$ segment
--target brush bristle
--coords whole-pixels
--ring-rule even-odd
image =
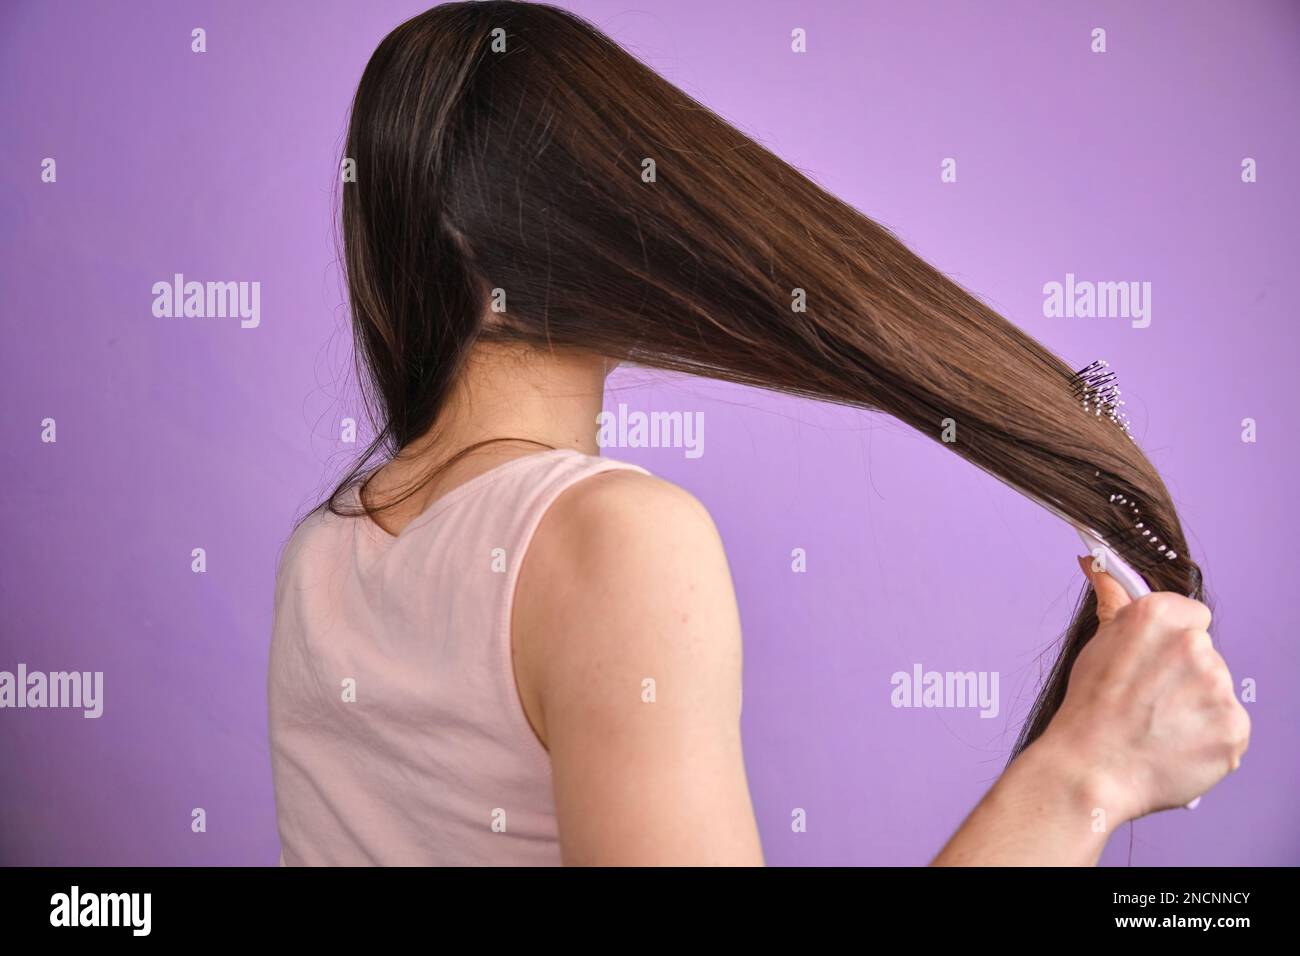
[[[1073,389],[1085,412],[1100,417],[1105,417],[1120,427],[1130,439],[1134,441],[1128,416],[1122,411],[1125,403],[1122,399],[1116,376],[1106,361],[1099,360],[1074,373]]]

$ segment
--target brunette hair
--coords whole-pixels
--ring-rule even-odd
[[[357,357],[377,436],[328,499],[333,511],[376,452],[394,453],[432,430],[471,347],[483,339],[573,347],[629,362],[885,412],[938,441],[945,419],[956,421],[958,441],[945,447],[1101,535],[1156,588],[1201,598],[1203,590],[1168,491],[1137,445],[1114,421],[1083,411],[1069,365],[923,260],[883,227],[834,196],[647,67],[582,18],[549,5],[492,1],[443,4],[401,24],[381,42],[364,71],[351,112],[345,153],[356,163],[357,179],[343,186],[343,236]],[[1037,739],[1060,705],[1073,661],[1097,628],[1095,595],[1087,589],[1012,755]],[[497,322],[484,323],[491,290],[504,290],[507,306]],[[1135,529],[1131,506],[1140,506],[1143,530]]]

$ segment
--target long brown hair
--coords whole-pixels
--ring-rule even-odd
[[[888,230],[847,205],[648,68],[583,19],[547,5],[513,2],[466,2],[441,5],[402,24],[383,40],[366,67],[353,103],[346,148],[358,175],[343,187],[343,235],[357,354],[377,436],[327,501],[333,511],[377,451],[392,454],[432,431],[470,348],[487,339],[583,349],[622,360],[888,413],[938,441],[948,418],[957,426],[952,451],[1104,536],[1155,588],[1201,597],[1201,585],[1169,493],[1136,444],[1114,422],[1082,410],[1069,365],[909,250]],[[1060,705],[1074,659],[1096,629],[1095,597],[1086,593],[1013,753],[1036,739]],[[498,322],[484,324],[490,295],[506,304]],[[1146,536],[1134,527],[1132,504],[1138,504]]]

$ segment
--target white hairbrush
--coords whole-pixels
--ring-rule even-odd
[[[1121,410],[1123,404],[1115,376],[1106,361],[1096,361],[1075,373],[1074,388],[1084,410],[1099,417],[1104,414],[1119,426],[1132,438],[1128,418]],[[1133,601],[1151,593],[1151,589],[1143,577],[1102,540],[1097,533],[1080,526],[1070,519],[1065,518],[1076,530],[1085,547],[1094,559],[1094,570],[1104,571],[1121,586]],[[1160,542],[1149,529],[1143,529],[1143,521],[1136,522],[1136,529],[1142,529],[1144,538],[1168,559],[1176,558],[1176,553]],[[1123,495],[1110,495],[1111,502],[1130,507],[1135,517],[1140,517],[1139,509]],[[1201,800],[1199,796],[1186,805],[1188,809],[1195,809]]]

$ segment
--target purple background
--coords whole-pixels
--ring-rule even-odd
[[[0,274],[5,315],[0,669],[105,671],[105,716],[88,721],[75,711],[0,710],[0,861],[57,864],[276,863],[277,843],[265,727],[265,672],[275,560],[293,521],[356,449],[336,442],[339,418],[357,414],[331,205],[347,105],[366,58],[387,30],[424,8],[420,2],[8,3],[0,13]],[[1134,864],[1299,864],[1297,644],[1293,611],[1296,335],[1292,291],[1300,201],[1295,179],[1300,10],[1294,3],[931,3],[599,2],[572,4],[646,62],[869,215],[1078,366],[1102,356],[1120,369],[1138,438],[1166,477],[1217,603],[1217,639],[1236,677],[1258,680],[1252,746],[1242,768],[1190,812],[1165,813],[1133,827]],[[619,371],[608,399],[640,409],[705,412],[705,456],[688,461],[680,450],[610,450],[690,489],[710,507],[728,545],[745,628],[745,738],[750,781],[768,860],[774,864],[924,864],[997,776],[1080,584],[1072,532],[932,442],[888,419],[719,385]],[[235,320],[155,319],[150,286],[177,271],[192,279],[261,281],[262,327],[244,331]],[[1000,671],[1003,712],[893,709],[889,675],[917,661],[931,669]],[[1042,286],[1070,272],[1082,279],[1153,282],[1153,323],[1144,330],[1115,319],[1044,318]],[[1123,865],[1131,853],[1128,827],[1114,835],[1103,861]],[[808,30],[808,54],[789,52],[791,28]],[[1090,30],[1107,28],[1109,53],[1090,53]],[[791,548],[808,549],[808,573],[790,573]],[[960,181],[940,183],[939,162],[956,157]],[[58,420],[58,444],[40,443],[40,421]],[[192,27],[207,29],[208,53],[190,53]],[[808,810],[808,833],[791,833],[791,808]],[[58,184],[39,181],[45,156],[58,160]],[[193,547],[207,548],[208,573],[190,572]],[[191,808],[207,809],[208,832],[190,832]],[[1258,160],[1259,182],[1241,183],[1240,161]],[[1242,418],[1258,420],[1258,443],[1241,442]]]

